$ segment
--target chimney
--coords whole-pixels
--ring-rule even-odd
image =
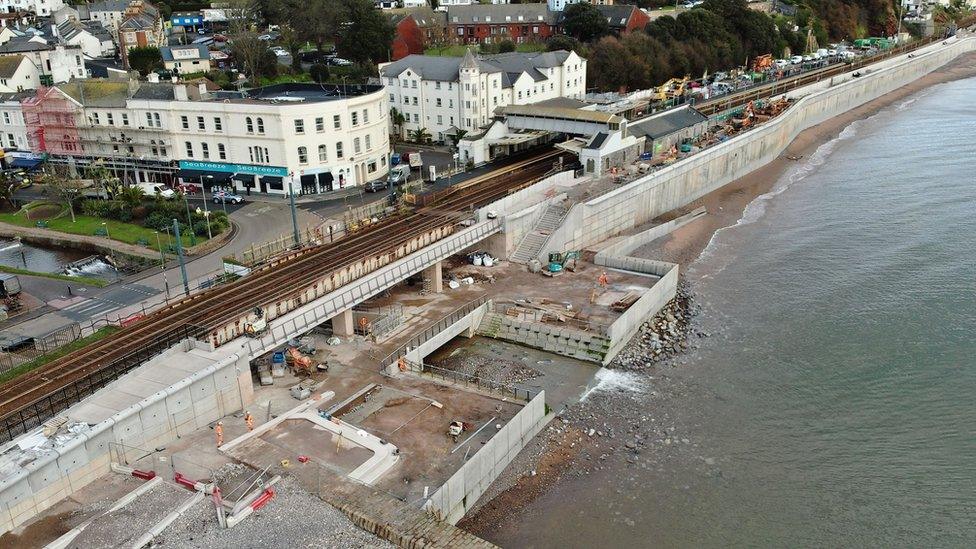
[[[201,97],[205,96],[208,92],[207,86],[205,81],[202,81],[198,83],[198,87],[199,93]]]
[[[174,84],[174,99],[178,101],[189,101],[187,86],[184,84]]]

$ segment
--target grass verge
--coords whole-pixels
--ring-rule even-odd
[[[54,351],[22,364],[12,369],[0,374],[0,384],[3,384],[30,371],[42,366],[114,333],[120,329],[114,326],[107,326],[98,330],[93,334],[75,341],[59,348]]]
[[[76,221],[72,222],[70,215],[62,215],[61,217],[45,219],[48,224],[47,229],[68,234],[94,236],[96,231],[105,227],[101,224],[105,223],[111,240],[137,245],[142,241],[150,243],[150,247],[154,247],[156,242],[156,233],[153,229],[131,223],[82,215],[76,215]],[[0,213],[0,221],[23,227],[35,227],[37,220],[30,220],[22,210],[14,213]],[[190,235],[180,234],[184,247],[189,247],[191,243]],[[198,243],[207,240],[205,236],[196,238]]]
[[[103,287],[111,283],[111,281],[89,277],[80,277],[72,276],[56,273],[48,273],[38,272],[1,265],[0,266],[0,272],[20,275],[41,277],[45,278],[75,282],[81,284]]]

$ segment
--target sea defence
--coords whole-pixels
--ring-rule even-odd
[[[858,77],[848,74],[841,78],[828,79],[788,93],[790,98],[798,98],[786,111],[763,125],[633,181],[612,192],[573,206],[561,226],[552,233],[544,251],[583,249],[650,221],[662,214],[684,206],[725,185],[756,170],[779,156],[800,132],[882,96],[916,80],[948,63],[960,55],[976,50],[976,38],[951,38],[906,55],[891,59],[865,70]]]

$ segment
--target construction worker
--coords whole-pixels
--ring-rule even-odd
[[[223,443],[223,426],[221,421],[218,421],[215,426],[216,440],[216,444],[219,448]]]
[[[253,431],[254,427],[254,419],[252,415],[246,410],[244,416],[244,421],[247,427],[248,431]]]
[[[599,285],[603,288],[605,288],[608,286],[609,282],[607,274],[605,270],[600,276],[598,280]]]

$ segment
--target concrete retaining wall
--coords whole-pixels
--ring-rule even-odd
[[[499,313],[489,313],[479,331],[483,335],[500,339],[585,361],[602,363],[611,344],[611,340],[599,334],[554,326],[538,322],[515,319]]]
[[[602,262],[598,259],[596,263],[607,267],[663,276],[659,280],[619,317],[611,325],[609,330],[611,345],[602,361],[607,365],[630,340],[645,320],[655,314],[676,295],[679,276],[679,265],[631,257],[606,257]]]
[[[166,445],[179,437],[209,424],[219,418],[239,410],[252,398],[248,358],[230,354],[224,359],[176,383],[149,396],[93,426],[89,431],[76,435],[69,441],[49,449],[46,453],[0,481],[0,534],[13,529],[110,471],[112,443],[120,443],[133,448],[154,448]],[[139,368],[152,368],[156,360],[166,360],[166,352]],[[192,343],[185,339],[180,350],[189,350]],[[99,401],[100,392],[86,400]]]
[[[756,128],[632,182],[614,191],[573,208],[563,225],[550,239],[549,249],[579,249],[603,241],[667,212],[683,206],[761,167],[780,155],[801,131],[862,105],[915,80],[944,65],[959,55],[976,49],[976,37],[959,40],[951,39],[948,45],[936,44],[915,53],[912,59],[904,55],[885,62],[881,68],[872,67],[870,73],[838,83],[839,79],[817,83],[813,89],[826,88],[809,94],[806,90],[790,93],[794,96],[808,93],[781,115]]]
[[[477,501],[490,485],[523,448],[543,427],[547,422],[545,407],[545,393],[543,390],[534,398],[500,430],[449,479],[435,492],[423,507],[436,518],[455,525]]]
[[[473,337],[478,327],[482,321],[489,307],[490,303],[486,302],[420,345],[406,353],[405,358],[413,364],[422,364],[425,358],[455,337],[462,334],[468,337]],[[388,372],[393,373],[397,368],[397,362],[387,365]]]

